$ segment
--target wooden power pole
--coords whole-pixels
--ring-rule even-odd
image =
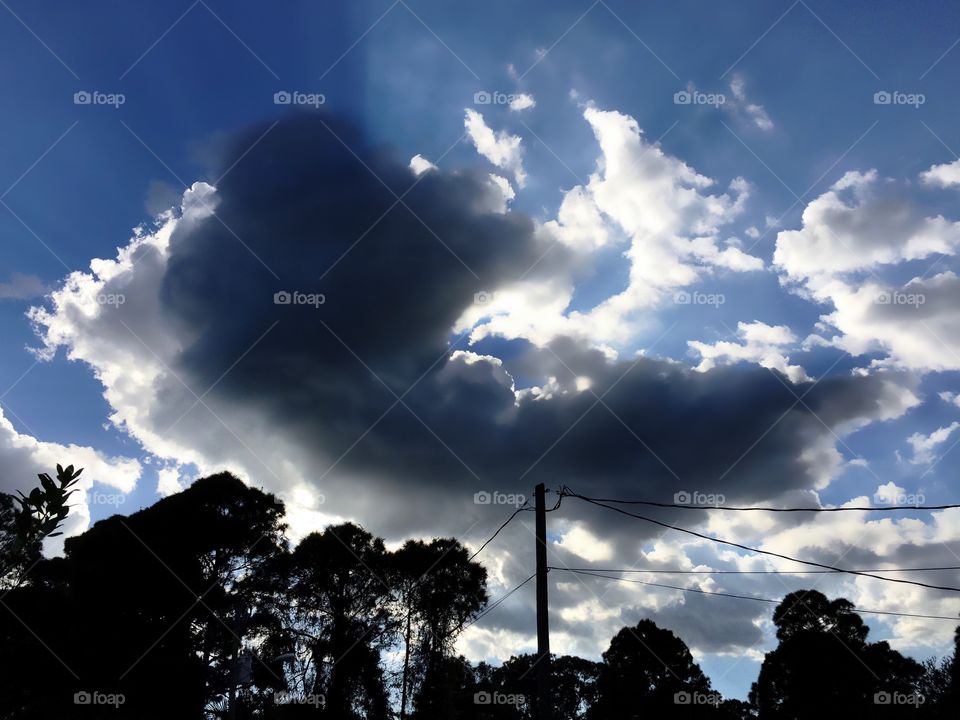
[[[536,661],[537,711],[537,720],[552,720],[550,689],[550,656],[548,606],[547,565],[545,490],[544,484],[540,483],[535,489],[536,539],[536,589],[538,649]]]

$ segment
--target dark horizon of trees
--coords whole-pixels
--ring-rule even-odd
[[[63,557],[43,558],[40,547],[68,515],[67,499],[80,471],[58,467],[56,481],[43,473],[40,487],[19,498],[0,497],[0,720],[103,718],[235,720],[313,718],[344,720],[535,720],[534,655],[514,656],[497,666],[469,662],[453,649],[462,628],[487,607],[486,571],[455,538],[409,540],[394,551],[358,525],[345,522],[308,535],[292,548],[286,538],[283,502],[227,473],[214,474],[129,516],[116,515],[65,541]],[[617,632],[599,661],[555,655],[550,666],[555,720],[626,720],[649,717],[782,720],[849,714],[883,718],[951,718],[960,716],[960,626],[954,633],[954,655],[919,663],[868,637],[868,629],[850,602],[809,590],[789,593],[773,612],[778,645],[767,653],[747,701],[722,699],[680,638],[646,618]]]

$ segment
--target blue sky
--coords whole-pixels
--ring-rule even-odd
[[[889,483],[937,503],[956,498],[953,425],[960,412],[948,393],[957,393],[956,318],[946,306],[927,318],[939,335],[922,358],[908,357],[923,329],[875,325],[850,308],[842,331],[817,329],[816,323],[874,278],[895,288],[957,268],[950,227],[936,249],[888,260],[882,249],[871,261],[871,227],[839,217],[831,232],[863,233],[863,265],[844,277],[801,270],[803,246],[788,264],[774,260],[781,231],[809,229],[800,244],[816,235],[816,218],[802,213],[848,173],[875,170],[878,179],[856,186],[891,192],[922,218],[958,219],[956,182],[923,180],[923,172],[958,160],[960,101],[953,82],[960,64],[960,8],[949,2],[826,2],[822,0],[652,3],[599,2],[467,3],[420,0],[267,5],[209,0],[148,5],[98,1],[60,8],[9,0],[0,9],[0,80],[5,101],[0,116],[0,332],[0,408],[18,435],[143,463],[135,486],[98,482],[90,492],[123,490],[122,512],[156,500],[157,468],[175,468],[182,483],[199,467],[186,456],[163,455],[135,423],[112,424],[117,407],[103,393],[117,380],[84,349],[67,358],[85,339],[75,335],[54,355],[39,362],[34,350],[43,344],[25,314],[33,306],[53,307],[44,293],[60,288],[69,272],[89,272],[91,258],[114,258],[136,227],[167,207],[179,205],[184,187],[203,180],[216,186],[229,137],[259,122],[268,127],[288,109],[273,102],[277,91],[323,94],[323,111],[357,122],[372,146],[391,146],[403,160],[418,154],[447,170],[477,168],[506,177],[516,194],[509,209],[542,225],[555,221],[565,195],[601,172],[597,130],[584,116],[591,109],[634,119],[645,142],[715,182],[702,193],[720,195],[738,177],[749,183],[749,198],[714,228],[716,246],[740,248],[763,264],[760,271],[735,271],[715,265],[688,283],[662,288],[666,299],[640,309],[636,331],[613,344],[622,358],[654,345],[651,356],[697,366],[705,357],[690,350],[689,341],[745,343],[737,323],[788,328],[794,339],[735,360],[720,353],[715,364],[758,365],[771,353],[815,379],[896,369],[916,400],[895,412],[831,427],[842,461],[819,489],[822,503],[842,503]],[[585,312],[628,287],[631,267],[624,255],[631,232],[604,206],[613,240],[576,273],[575,291],[563,313]],[[490,130],[520,139],[525,184],[506,166],[496,168],[464,129],[467,110],[479,113]],[[742,696],[757,671],[756,657],[727,672],[732,650],[704,653],[704,668],[723,692]],[[531,338],[492,333],[469,349],[505,360],[522,355]],[[480,92],[532,96],[536,106],[517,111],[504,104],[475,102]],[[923,655],[916,629],[877,624],[879,637],[903,635],[903,646]],[[725,95],[722,106],[674,103],[678,91]],[[75,104],[75,92],[122,94],[122,105]],[[677,292],[721,295],[718,307],[676,303]],[[526,365],[512,370],[518,388],[547,385]],[[111,514],[118,504],[90,502],[92,520]],[[586,333],[585,345],[611,345],[608,339]],[[882,92],[899,93],[889,105],[875,102]],[[815,333],[836,343],[802,342]],[[890,239],[890,247],[907,245],[905,236]],[[828,270],[836,255],[819,257]]]

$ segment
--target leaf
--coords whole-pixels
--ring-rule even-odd
[[[55,518],[45,522],[41,526],[41,531],[44,536],[48,535],[57,528],[59,524]]]

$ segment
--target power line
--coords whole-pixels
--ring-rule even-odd
[[[754,511],[779,512],[847,512],[851,511],[868,512],[879,512],[925,510],[938,510],[960,508],[960,504],[928,505],[918,505],[857,506],[835,507],[826,508],[820,507],[796,507],[780,508],[760,506],[695,505],[676,503],[668,503],[644,500],[628,500],[605,498],[588,498],[594,501],[607,503],[641,505],[654,507],[690,510]],[[589,499],[568,491],[566,494],[584,499]]]
[[[471,561],[520,513],[521,512],[532,512],[533,508],[527,507],[528,502],[525,502],[524,505],[516,509],[498,529],[494,532],[492,536],[483,543],[480,547],[469,559]],[[554,507],[546,510],[546,512],[552,512],[558,510],[560,507],[564,496],[562,492],[558,492],[558,498]]]
[[[521,512],[530,509],[525,507],[526,503],[524,505],[516,509],[498,529],[494,532],[492,536],[485,541],[474,554],[470,556],[468,562],[473,560],[502,530]]]
[[[558,570],[572,572],[579,575],[587,575],[616,581],[655,587],[671,589],[707,595],[719,596],[767,603],[780,604],[782,600],[736,594],[717,591],[711,591],[694,588],[678,586],[660,583],[656,583],[626,578],[619,578],[588,571],[557,567],[550,567],[549,570]],[[870,610],[853,608],[858,613],[929,619],[949,620],[960,623],[960,617],[945,616]]]
[[[579,571],[627,573],[676,574],[696,574],[713,575],[717,574],[744,575],[775,575],[844,574],[837,570],[712,570],[661,569],[615,568],[600,568],[589,567],[585,568],[565,568],[570,570]],[[858,569],[854,572],[912,572],[935,571],[953,571],[960,570],[960,566],[940,566],[936,567],[885,568],[867,569]]]
[[[482,612],[471,621],[460,626],[459,631],[465,630],[473,625],[492,611],[519,589],[536,577],[536,572],[491,604]],[[470,557],[468,562],[476,558],[485,547],[497,537],[500,533],[519,513],[532,510],[525,501],[523,506],[517,508],[498,528]],[[563,498],[562,494],[558,493],[558,499],[556,504],[549,512],[559,509]]]
[[[518,590],[531,581],[537,575],[534,573],[486,608],[484,611],[467,624],[463,625],[461,629],[465,630],[470,627],[488,614]]]
[[[715,591],[708,591],[695,588],[688,588],[680,586],[637,580],[626,578],[619,578],[596,573],[591,571],[577,570],[566,568],[551,567],[550,570],[562,570],[574,573],[580,575],[586,575],[636,584],[685,591],[743,599],[779,603],[781,600],[771,600],[749,596],[739,595]]]
[[[749,546],[731,541],[711,536],[640,515],[612,506],[591,498],[574,493],[568,489],[563,489],[562,493],[612,511],[666,528],[671,529],[713,542],[726,545],[747,551],[837,572],[867,577],[902,584],[913,585],[933,589],[960,593],[960,588],[951,586],[942,586],[897,578],[891,578],[862,571],[839,568],[827,564],[795,558],[790,556]]]
[[[537,575],[534,573],[497,600],[491,604],[481,613],[471,621],[461,626],[461,630],[465,630],[477,622],[493,610],[514,593],[533,579]],[[493,534],[469,559],[472,560],[516,517],[520,512],[533,510],[527,507],[525,502],[524,506],[517,508],[497,530]],[[554,506],[544,512],[553,512],[560,508],[564,496],[562,492],[558,492],[558,499]]]
[[[553,491],[548,489],[547,492],[556,492],[558,496],[556,504],[551,508],[545,510],[546,513],[557,511],[561,506],[564,495],[563,490]]]

